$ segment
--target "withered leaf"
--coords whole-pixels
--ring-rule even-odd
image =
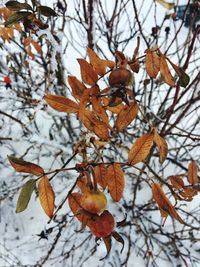
[[[83,82],[92,86],[95,85],[98,79],[98,75],[97,74],[93,68],[86,60],[82,59],[77,59],[78,62],[80,66],[81,74],[81,75]]]
[[[167,156],[168,152],[168,147],[167,143],[164,138],[160,136],[156,130],[155,128],[154,131],[154,141],[159,150],[160,154],[160,163],[163,163],[165,160]]]
[[[175,4],[174,3],[170,3],[164,0],[156,0],[157,2],[161,4],[164,8],[169,9],[170,9],[174,8]]]
[[[11,156],[8,156],[8,158],[13,168],[18,172],[22,172],[32,174],[38,176],[43,175],[44,171],[43,168],[36,164],[22,160],[22,159]]]
[[[172,176],[169,176],[170,181],[172,185],[175,189],[182,189],[184,186],[184,182],[181,178],[180,176],[176,175]]]
[[[48,94],[44,96],[45,101],[47,102],[49,106],[50,106],[54,109],[60,112],[73,113],[77,112],[80,106],[73,101],[63,96],[60,96]]]
[[[173,87],[175,86],[175,82],[174,79],[171,74],[168,66],[167,61],[164,55],[161,54],[160,57],[160,72],[162,77],[165,83],[166,82],[169,86]]]
[[[157,203],[160,209],[162,209],[164,212],[165,217],[166,217],[166,213],[172,217],[173,218],[177,220],[182,224],[184,224],[184,222],[175,209],[167,197],[162,189],[158,183],[153,183],[152,188],[153,197],[154,199]]]
[[[109,254],[110,253],[112,242],[110,234],[109,236],[103,238],[104,243],[106,247],[107,252],[106,256],[100,259],[100,261],[104,260]]]
[[[100,59],[100,58],[92,49],[88,47],[87,49],[87,53],[89,57],[90,61],[90,65],[91,64],[98,75],[103,76],[106,72],[106,65],[104,64],[104,60]]]
[[[100,165],[95,166],[94,171],[97,183],[103,188],[105,189],[107,185],[107,177],[106,172],[107,174],[107,169],[105,165],[104,164],[100,164]]]
[[[38,185],[38,190],[40,203],[45,213],[51,218],[53,217],[54,210],[55,204],[54,206],[55,197],[53,189],[51,185],[47,176],[43,176],[40,180],[39,184]]]
[[[113,200],[116,202],[120,201],[120,200],[122,197],[124,189],[125,183],[124,177],[124,173],[120,165],[121,164],[114,163],[108,166],[106,175],[107,177],[107,181],[108,189]]]
[[[117,119],[115,125],[118,131],[122,131],[124,129],[134,120],[137,115],[138,111],[138,106],[136,102],[132,102],[134,103],[130,103],[130,106],[126,105],[122,108],[117,117]]]
[[[168,58],[167,59],[174,69],[179,78],[178,83],[181,85],[179,86],[186,87],[188,86],[186,85],[188,85],[190,81],[190,77],[187,75],[183,69],[183,68],[180,67],[176,65]]]
[[[153,131],[150,132],[138,138],[131,148],[128,154],[128,163],[132,165],[133,165],[144,160],[145,160],[149,153],[152,145],[153,143],[154,135]]]
[[[146,58],[145,62],[146,66],[146,70],[148,74],[151,78],[156,78],[158,73],[160,69],[160,58],[155,50],[148,49],[144,52],[146,52]]]
[[[28,181],[23,185],[23,186],[21,190],[20,194],[18,198],[16,209],[16,213],[18,213],[24,211],[27,207],[30,200],[31,196],[36,184],[36,180],[32,179]]]
[[[86,86],[81,82],[74,76],[68,76],[68,82],[72,90],[72,93],[74,97],[80,100],[85,90],[87,90]]]
[[[196,163],[193,159],[189,164],[188,169],[188,174],[187,178],[189,183],[191,184],[195,184],[198,183],[198,171]]]
[[[116,241],[121,243],[122,245],[121,254],[124,248],[124,241],[120,234],[118,232],[114,231],[113,230],[112,235],[115,239]]]

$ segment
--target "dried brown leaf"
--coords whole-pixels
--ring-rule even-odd
[[[165,160],[167,156],[168,152],[168,147],[167,143],[164,138],[160,136],[156,130],[155,128],[154,133],[154,141],[159,150],[160,154],[160,163],[163,163]]]
[[[49,106],[50,106],[54,109],[60,112],[73,113],[77,112],[80,106],[73,101],[63,96],[60,96],[48,94],[44,96],[45,101],[47,102]]]
[[[121,110],[117,117],[117,119],[115,125],[118,131],[122,131],[124,129],[134,120],[137,115],[138,111],[138,106],[136,102],[132,102],[134,103],[130,103],[130,105],[125,105]]]
[[[128,163],[132,165],[133,165],[144,160],[145,160],[149,153],[152,145],[153,143],[154,134],[153,131],[150,132],[138,138],[131,148],[128,154]]]
[[[47,177],[48,176],[43,176],[40,180],[39,185],[38,183],[38,188],[39,198],[41,205],[46,214],[51,218],[53,217],[54,210],[55,204],[54,206],[55,197],[53,189]]]
[[[109,167],[107,169],[107,175],[106,173],[107,179],[108,189],[113,200],[116,202],[120,201],[120,200],[122,197],[124,189],[125,183],[124,177],[124,173],[120,165],[116,163],[109,165]]]
[[[97,74],[93,68],[91,64],[89,64],[86,60],[82,59],[77,59],[80,66],[81,74],[81,75],[83,82],[92,86],[95,85],[98,79],[98,75]]]

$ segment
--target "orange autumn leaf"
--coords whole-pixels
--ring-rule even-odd
[[[158,183],[153,183],[152,188],[153,197],[154,199],[157,203],[159,207],[163,212],[163,216],[164,214],[166,218],[166,213],[172,217],[173,218],[177,220],[182,224],[184,224],[184,222],[177,212],[174,207],[166,196],[164,192]]]
[[[144,160],[145,160],[149,153],[153,143],[154,134],[153,131],[150,132],[138,138],[131,148],[128,154],[128,163],[132,165],[133,165]]]
[[[95,166],[94,171],[96,180],[99,185],[104,189],[106,188],[107,184],[107,169],[105,165],[104,164],[100,164],[100,165]]]
[[[87,110],[84,111],[80,113],[79,111],[79,117],[84,125],[89,131],[93,132],[100,138],[104,139],[108,139],[109,137],[109,133],[107,125],[102,121],[101,121],[91,112]]]
[[[107,127],[111,128],[111,126],[109,124],[108,116],[103,106],[102,105],[101,100],[98,96],[98,94],[94,94],[93,96],[92,94],[91,101],[93,110],[100,119],[101,117],[101,119],[107,126]]]
[[[117,119],[115,125],[118,131],[122,131],[124,129],[134,120],[137,115],[138,111],[138,106],[136,102],[132,102],[134,103],[130,103],[130,106],[126,105],[122,108],[117,117]]]
[[[38,187],[39,199],[42,207],[46,214],[51,218],[53,217],[53,215],[55,204],[54,206],[55,197],[53,189],[47,177],[48,176],[43,176],[40,181],[38,185]]]
[[[175,175],[173,176],[169,176],[169,179],[172,185],[175,189],[182,189],[184,186],[184,181],[179,177],[181,176]]]
[[[92,49],[88,47],[87,49],[87,53],[89,57],[90,63],[91,64],[98,75],[103,76],[106,72],[106,65],[104,64],[104,60],[100,59],[99,57]]]
[[[195,161],[193,161],[195,160],[191,161],[188,167],[188,173],[187,177],[188,181],[190,184],[194,184],[198,183],[198,171],[197,166]]]
[[[50,106],[54,109],[60,112],[74,113],[78,111],[79,107],[80,106],[73,101],[63,96],[60,96],[48,94],[44,96],[45,101],[47,102],[49,106]]]
[[[104,104],[104,108],[105,108],[113,113],[119,114],[122,109],[124,108],[124,104],[122,103],[121,103],[116,106],[114,106],[110,107],[109,104],[110,101],[109,98],[105,97],[102,97],[103,102]]]
[[[159,150],[160,154],[160,163],[163,163],[165,160],[167,156],[168,152],[168,147],[167,143],[164,138],[160,136],[156,130],[155,128],[154,131],[154,141]]]
[[[73,96],[79,100],[80,100],[85,90],[87,90],[87,87],[74,76],[68,76],[68,82],[72,90],[72,92]]]
[[[18,172],[22,172],[32,174],[38,176],[45,174],[43,168],[36,164],[22,160],[22,159],[11,156],[8,156],[8,158],[13,168]]]
[[[124,177],[124,173],[120,165],[116,163],[109,165],[109,167],[107,169],[107,174],[106,172],[108,189],[112,198],[115,202],[118,202],[122,197],[124,189],[125,183]]]
[[[146,57],[145,62],[146,66],[146,70],[148,74],[151,78],[156,78],[158,73],[160,69],[160,58],[155,50],[148,49],[144,52],[146,52]]]
[[[173,87],[175,86],[175,82],[174,79],[171,74],[168,66],[167,61],[164,55],[161,54],[160,57],[160,72],[163,79],[169,86]]]
[[[78,62],[80,66],[81,75],[83,82],[92,86],[95,85],[98,79],[98,75],[97,74],[91,65],[92,64],[89,64],[86,60],[82,59],[77,59]]]

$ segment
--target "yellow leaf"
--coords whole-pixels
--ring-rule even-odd
[[[171,74],[166,60],[165,56],[161,54],[160,57],[160,72],[164,81],[170,86],[173,87],[175,86],[175,82],[174,79]]]
[[[146,58],[145,62],[146,66],[146,70],[148,74],[151,78],[156,78],[157,75],[160,69],[160,58],[155,50],[148,49],[144,52],[146,52]]]
[[[163,163],[165,160],[167,156],[168,152],[168,147],[167,143],[164,138],[159,135],[156,130],[155,128],[154,131],[154,141],[159,150],[160,154],[160,163]]]
[[[74,97],[80,100],[85,90],[87,90],[86,86],[81,82],[74,76],[68,76],[68,82],[72,90],[72,93]]]
[[[149,153],[152,145],[153,143],[154,134],[153,131],[150,132],[138,138],[131,148],[128,155],[128,163],[132,165],[133,165],[144,160],[145,160]]]
[[[61,112],[74,113],[78,111],[79,107],[80,106],[73,101],[63,96],[60,96],[48,94],[44,96],[45,101],[54,109]]]
[[[195,184],[198,183],[198,171],[197,166],[195,161],[193,161],[195,160],[191,161],[188,167],[188,174],[187,178],[189,183],[191,184]]]
[[[181,217],[180,217],[175,209],[169,200],[166,196],[164,192],[158,183],[154,183],[152,186],[152,191],[154,200],[156,201],[160,209],[164,211],[163,215],[167,213],[169,215],[173,218],[177,220],[182,224],[184,224],[184,222]]]
[[[112,198],[115,202],[118,202],[122,197],[124,189],[125,184],[124,177],[124,173],[120,165],[116,163],[109,165],[109,167],[107,169],[107,174],[106,172],[107,179],[108,189]]]
[[[129,104],[131,105],[126,105],[122,108],[117,117],[117,119],[115,125],[118,131],[122,131],[125,128],[134,120],[137,115],[138,111],[138,106],[136,102],[132,103]]]
[[[165,8],[168,9],[170,9],[174,8],[175,4],[173,3],[166,2],[165,0],[155,0]]]
[[[33,163],[22,160],[22,159],[11,156],[8,156],[8,158],[13,168],[18,172],[22,172],[32,174],[38,176],[45,174],[43,168],[38,165],[37,165]]]
[[[42,207],[46,214],[51,218],[53,217],[54,208],[54,204],[55,198],[54,192],[50,183],[47,177],[45,176],[43,176],[40,181],[38,185],[38,187],[39,199]]]
[[[83,82],[88,84],[92,86],[95,85],[98,79],[98,75],[97,74],[94,70],[93,68],[86,60],[82,59],[77,59],[78,62],[80,66],[81,74],[81,75]]]

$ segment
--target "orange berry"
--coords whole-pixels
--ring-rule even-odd
[[[94,214],[98,214],[102,213],[105,209],[107,204],[107,200],[105,194],[102,192],[98,190],[96,191],[88,191],[84,192],[81,198],[81,201],[80,201],[82,208],[89,212]]]
[[[132,76],[130,71],[127,69],[121,67],[114,69],[110,74],[109,79],[109,83],[111,87],[113,87],[121,85],[127,85],[131,79]]]
[[[107,211],[105,211],[100,215],[96,215],[94,216],[89,220],[87,224],[91,231],[93,235],[100,238],[105,237],[109,235],[113,232],[115,226],[115,222],[113,217],[112,214]]]

